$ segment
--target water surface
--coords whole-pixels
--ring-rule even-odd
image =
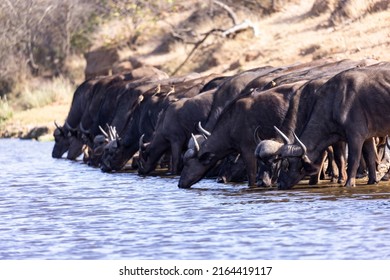
[[[0,259],[205,259],[390,259],[390,186],[383,183],[372,187],[363,185],[350,189],[334,186],[307,187],[303,184],[290,191],[248,189],[245,184],[219,184],[211,180],[203,180],[189,190],[177,189],[178,177],[140,177],[135,172],[107,174],[78,162],[51,158],[52,142],[39,142],[26,140],[2,139],[0,143]]]

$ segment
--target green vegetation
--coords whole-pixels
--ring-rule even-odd
[[[60,77],[56,77],[50,80],[37,81],[24,84],[22,89],[21,89],[17,99],[15,105],[23,110],[42,107],[54,103],[69,103],[72,97],[73,93],[75,89],[68,79],[61,76]]]
[[[5,95],[4,97],[0,97],[0,125],[5,121],[13,117],[13,111],[9,104],[7,99]]]

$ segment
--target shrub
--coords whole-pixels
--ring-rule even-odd
[[[0,124],[13,117],[13,111],[7,100],[6,95],[2,96],[4,97],[0,97]]]
[[[38,107],[42,107],[49,104],[56,103],[69,103],[71,99],[74,87],[69,80],[64,78],[60,76],[55,78],[51,80],[36,80],[32,82],[25,84],[20,91],[17,102],[17,106],[24,110]]]

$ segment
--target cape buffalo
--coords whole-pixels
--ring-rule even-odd
[[[261,132],[263,138],[271,138],[275,136],[275,132],[272,127],[277,123],[281,124],[287,111],[289,100],[295,91],[301,86],[303,82],[290,85],[282,85],[266,91],[260,92],[254,91],[251,96],[240,99],[230,106],[221,114],[215,127],[209,137],[200,143],[194,139],[195,144],[193,149],[188,149],[184,157],[184,167],[180,177],[179,184],[179,188],[188,188],[203,178],[207,171],[213,167],[217,162],[233,152],[240,153],[245,163],[248,175],[248,183],[251,187],[255,185],[256,171],[256,162],[253,153],[256,147],[256,141],[253,133],[258,125],[263,128]]]
[[[121,170],[127,162],[139,150],[139,140],[142,134],[145,134],[145,140],[148,142],[154,130],[158,116],[170,103],[183,98],[197,95],[208,82],[216,77],[214,74],[207,76],[188,80],[184,77],[180,78],[175,81],[174,79],[168,82],[161,81],[157,95],[154,89],[142,94],[143,98],[129,118],[124,120],[125,126],[119,135],[120,137],[109,143],[105,148],[101,162],[101,170],[107,172]]]
[[[77,158],[82,152],[83,143],[79,136],[78,127],[82,117],[84,110],[88,105],[90,101],[92,95],[91,90],[94,85],[98,82],[99,78],[87,80],[80,84],[74,92],[70,108],[67,117],[63,126],[60,126],[55,122],[56,128],[53,133],[54,138],[55,142],[52,153],[52,158],[61,158],[64,153],[68,152],[67,159],[73,160]]]
[[[369,139],[375,136],[386,136],[390,129],[390,117],[388,113],[390,109],[390,73],[387,65],[380,64],[372,66],[344,71],[332,78],[317,91],[318,98],[299,137],[295,135],[296,143],[284,145],[280,154],[283,159],[282,167],[278,180],[279,189],[289,189],[301,180],[304,176],[318,171],[323,151],[330,145],[340,140],[348,142],[348,159],[347,180],[344,186],[355,186],[355,179],[361,156],[363,147],[370,152],[367,161],[370,177],[368,184],[376,183],[375,146]]]
[[[181,170],[182,162],[181,156],[186,144],[190,138],[192,133],[196,132],[196,126],[199,121],[205,121],[210,110],[215,90],[210,90],[190,98],[181,99],[169,105],[160,116],[154,133],[150,142],[146,144],[141,141],[140,145],[139,160],[139,166],[138,171],[140,175],[145,175],[154,170],[159,160],[163,154],[170,150],[172,157],[172,174],[179,174]]]

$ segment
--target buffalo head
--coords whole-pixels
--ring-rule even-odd
[[[104,172],[108,172],[121,170],[124,167],[128,160],[124,155],[124,147],[121,142],[120,138],[116,131],[115,127],[109,127],[109,134],[105,134],[109,138],[103,142],[100,146],[96,148],[99,154],[103,148],[103,153],[98,157],[101,157],[100,164],[101,170]]]
[[[125,165],[127,163],[128,159],[124,159],[122,155],[123,146],[120,141],[121,140],[118,139],[111,141],[104,147],[104,151],[101,159],[100,166],[100,167],[103,172],[108,172],[121,170]]]
[[[76,160],[83,152],[84,148],[84,144],[78,135],[78,133],[75,133],[74,135],[73,133],[69,139],[69,147],[67,155],[67,159],[72,160]]]
[[[140,137],[139,142],[139,149],[138,168],[138,173],[141,175],[145,175],[151,172],[155,167],[155,166],[151,164],[149,159],[150,153],[150,142],[144,142],[144,134]]]
[[[217,160],[215,159],[215,155],[202,149],[206,140],[205,136],[201,135],[192,135],[188,144],[188,148],[183,157],[184,168],[181,173],[179,183],[179,188],[189,188],[198,181],[202,179],[203,175],[210,169]]]
[[[295,142],[290,141],[288,137],[276,127],[274,128],[284,141],[284,143],[272,140],[264,140],[260,142],[256,149],[255,154],[258,160],[258,174],[257,181],[259,186],[269,186],[277,180],[277,185],[279,189],[289,189],[296,184],[306,175],[316,174],[317,170],[307,157],[306,152],[306,148],[305,146],[294,133]]]
[[[300,140],[294,132],[295,141],[293,144],[287,143],[280,147],[278,155],[281,161],[280,166],[280,170],[277,182],[278,189],[290,189],[295,185],[307,175],[312,175],[318,173],[318,167],[312,163],[309,159],[307,155],[307,150],[305,145]],[[283,139],[289,139],[279,129],[275,128],[280,135],[281,135]]]
[[[219,167],[219,171],[217,179],[217,182],[221,183],[234,182],[241,182],[247,180],[247,173],[246,169],[245,164],[241,156],[241,154],[234,153],[229,155],[222,161],[222,162]]]
[[[78,136],[77,130],[72,128],[66,121],[64,126],[60,126],[54,121],[56,128],[53,133],[54,138],[55,142],[52,153],[52,158],[61,158],[67,151],[68,153],[67,158],[73,160],[77,158],[82,152],[83,145],[77,136]]]
[[[257,185],[261,187],[270,187],[274,183],[275,183],[279,172],[280,164],[280,150],[283,144],[277,141],[271,140],[262,140],[257,146],[255,151],[255,155],[257,159],[257,164],[258,168],[257,175]]]

